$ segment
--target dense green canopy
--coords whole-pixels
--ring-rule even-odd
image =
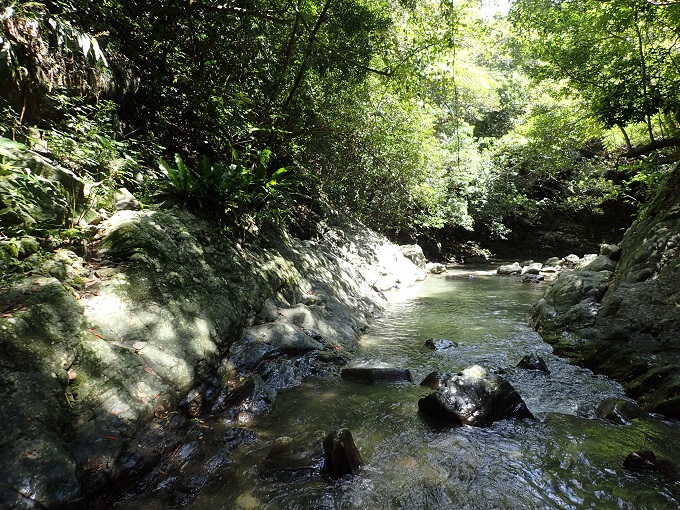
[[[483,17],[480,0],[144,0],[91,2],[83,0],[15,1],[0,14],[0,85],[2,105],[1,134],[48,153],[90,181],[132,187],[148,195],[168,190],[189,206],[220,212],[226,223],[250,229],[266,218],[297,223],[308,216],[319,196],[324,196],[383,232],[444,239],[452,232],[482,240],[519,236],[528,229],[560,221],[579,222],[645,202],[669,164],[678,159],[680,108],[680,3],[645,0],[516,0],[508,16]]]

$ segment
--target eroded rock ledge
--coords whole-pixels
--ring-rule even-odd
[[[42,276],[31,276],[0,295],[0,348],[3,354],[0,402],[3,412],[0,452],[0,508],[32,508],[83,507],[113,482],[139,475],[179,443],[163,428],[168,418],[221,414],[222,424],[242,425],[267,408],[278,389],[294,385],[309,374],[332,370],[345,362],[369,319],[385,303],[384,291],[425,278],[425,273],[384,238],[337,215],[322,227],[318,241],[300,241],[275,232],[254,246],[242,247],[225,239],[208,223],[182,210],[120,211],[100,227],[98,250],[86,261],[63,249],[42,265]]]
[[[631,396],[638,399],[644,409],[680,418],[680,256],[680,165],[676,167],[665,189],[625,234],[621,244],[621,258],[614,272],[578,270],[563,272],[547,290],[543,299],[533,310],[533,323],[546,340],[554,344],[557,354],[570,356],[585,366],[621,381]]]

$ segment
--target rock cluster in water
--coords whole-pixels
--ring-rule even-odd
[[[596,272],[605,271],[614,272],[620,251],[617,245],[603,245],[600,254],[587,254],[581,257],[572,253],[564,258],[552,257],[542,262],[536,262],[529,260],[498,266],[497,274],[506,276],[515,275],[521,276],[523,280],[528,281],[553,280],[559,274],[569,269],[579,269]]]

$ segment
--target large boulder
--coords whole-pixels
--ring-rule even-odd
[[[568,327],[575,330],[591,327],[594,323],[599,305],[599,301],[607,290],[610,278],[610,273],[581,270],[566,270],[560,274],[548,288],[533,310],[533,315],[535,319],[540,317],[540,327],[544,329],[549,328],[553,330]]]
[[[610,273],[613,263],[608,261],[618,257],[615,247],[606,247],[602,255],[591,262],[589,268],[605,269],[599,272],[584,270],[565,272],[558,277],[532,312],[532,321],[544,338],[554,344],[557,353],[573,357],[589,368],[621,381],[631,397],[636,398],[645,410],[680,417],[680,261],[680,201],[680,166],[676,165],[661,193],[626,232],[620,246],[620,256],[614,274]]]
[[[421,247],[416,244],[411,245],[401,245],[400,249],[403,255],[412,262],[420,269],[425,270],[427,263],[425,256]]]
[[[517,262],[512,263],[514,264],[508,264],[499,266],[497,270],[497,274],[502,275],[508,275],[521,274],[522,270],[522,266]]]
[[[616,267],[616,262],[612,260],[609,256],[605,255],[599,255],[586,265],[584,269],[592,271],[608,271],[613,272]]]
[[[470,425],[480,427],[487,427],[499,420],[511,418],[533,418],[524,401],[510,383],[481,367],[475,365],[467,368],[457,375],[452,377],[442,386],[438,390],[419,400],[418,405],[421,412],[425,415],[450,425]]]

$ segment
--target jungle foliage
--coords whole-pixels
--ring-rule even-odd
[[[478,239],[508,238],[555,221],[583,222],[611,213],[613,204],[631,204],[629,211],[647,202],[679,154],[680,128],[680,3],[642,0],[516,0],[508,16],[483,16],[481,0],[188,0],[103,0],[14,0],[0,14],[0,136],[30,145],[96,186],[128,187],[147,201],[168,199],[217,215],[227,224],[252,233],[262,221],[300,222],[310,204],[324,197],[382,232],[414,238],[453,230],[474,232]]]

